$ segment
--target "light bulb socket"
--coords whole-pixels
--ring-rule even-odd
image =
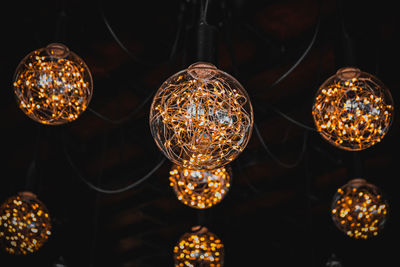
[[[367,181],[365,179],[361,178],[356,178],[351,180],[346,184],[356,187],[358,187],[363,186],[367,184]]]
[[[69,55],[70,51],[66,45],[59,43],[52,43],[48,45],[47,45],[45,49],[46,53],[51,57],[55,59],[61,59],[66,57]]]
[[[29,191],[22,191],[24,192],[20,192],[17,194],[25,199],[37,199],[37,196],[33,193]]]
[[[208,62],[216,65],[217,51],[217,41],[218,33],[217,28],[204,22],[200,22],[197,29],[197,49],[196,60],[203,62]]]
[[[196,62],[188,67],[187,71],[193,78],[197,80],[206,81],[212,79],[215,75],[217,71],[217,68],[212,64],[205,62]]]
[[[343,80],[349,80],[354,79],[359,77],[361,73],[361,70],[357,68],[353,67],[342,67],[344,68],[340,68],[336,73],[339,78]]]
[[[191,229],[192,232],[196,234],[203,234],[207,232],[208,232],[208,228],[204,226],[200,225],[195,225],[197,226],[193,226]]]

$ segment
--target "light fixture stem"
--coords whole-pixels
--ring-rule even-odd
[[[199,23],[197,28],[197,32],[196,41],[197,49],[196,60],[198,61],[211,63],[216,65],[216,51],[217,32],[218,34],[217,28],[207,23],[206,19],[208,7],[208,0],[206,1],[201,1],[200,10],[200,16]]]
[[[200,20],[197,30],[197,61],[212,63],[214,65],[216,65],[216,53],[217,29],[213,26],[206,23]]]
[[[358,151],[354,151],[353,154],[353,177],[356,178],[363,178],[363,166],[361,157],[359,152]]]
[[[341,37],[341,44],[343,52],[344,60],[343,65],[348,66],[356,66],[356,62],[355,45],[354,39],[350,36],[347,26],[346,28],[345,10],[344,5],[346,4],[341,0],[339,2],[340,29],[342,34]]]

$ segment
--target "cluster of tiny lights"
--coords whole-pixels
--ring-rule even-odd
[[[47,209],[42,202],[37,199],[35,195],[29,192],[23,192],[10,198],[4,202],[0,208],[0,241],[2,246],[8,253],[18,255],[25,255],[37,251],[46,241],[51,234],[51,220]]]
[[[367,239],[373,236],[377,236],[379,232],[383,228],[388,212],[388,206],[386,202],[383,198],[377,187],[368,183],[363,179],[353,179],[338,190],[334,197],[332,205],[332,218],[338,228],[350,237],[357,239]]]
[[[362,150],[380,142],[387,132],[391,124],[394,110],[392,97],[389,91],[377,78],[370,74],[362,72],[358,69],[349,67],[340,69],[337,73],[322,84],[317,93],[315,99],[312,112],[317,129],[325,139],[336,146],[346,150]]]
[[[224,246],[220,239],[214,234],[208,231],[206,227],[197,226],[192,228],[193,232],[189,233],[185,233],[180,239],[177,244],[174,248],[174,254],[175,266],[180,267],[195,267],[202,266],[215,267],[219,267],[223,266],[224,256]]]
[[[85,111],[91,99],[93,90],[93,84],[91,75],[89,70],[85,63],[74,53],[65,46],[57,43],[52,43],[46,47],[34,51],[26,56],[20,63],[16,70],[14,77],[14,90],[19,106],[24,112],[28,116],[32,119],[43,124],[57,125],[76,120],[81,113]]]
[[[248,95],[238,81],[228,74],[219,70],[211,64],[205,63],[195,63],[188,68],[172,76],[163,83],[154,97],[150,112],[150,126],[152,134],[158,146],[169,159],[176,164],[191,169],[215,169],[225,165],[235,159],[244,149],[250,139],[253,123],[253,111]]]
[[[222,200],[229,190],[231,177],[227,167],[223,167],[213,170],[193,170],[174,165],[170,172],[170,184],[173,188],[179,201],[193,208],[203,209],[211,207],[218,203]]]

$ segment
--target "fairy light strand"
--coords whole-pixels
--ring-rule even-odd
[[[70,122],[77,119],[80,114],[85,111],[91,99],[93,88],[93,84],[90,72],[85,63],[75,54],[62,44],[51,44],[46,47],[34,51],[25,57],[21,62],[17,68],[13,85],[15,94],[20,108],[30,118],[43,124],[55,125]]]
[[[38,250],[46,241],[51,234],[51,222],[48,210],[43,203],[38,200],[35,195],[29,192],[23,192],[6,200],[0,207],[0,242],[5,251],[11,254],[24,255],[32,253]]]
[[[187,233],[184,234],[177,243],[173,250],[174,254],[175,266],[180,267],[194,267],[199,266],[222,267],[224,262],[224,246],[221,240],[214,234],[208,231],[206,227],[197,226],[192,228],[193,232]]]
[[[374,236],[377,236],[382,229],[388,213],[388,206],[377,187],[368,183],[363,179],[355,179],[337,190],[332,203],[332,218],[337,227],[347,235],[350,237],[357,239],[367,239]]]
[[[223,167],[213,170],[193,170],[174,165],[171,170],[169,179],[170,181],[170,185],[173,189],[179,201],[193,208],[202,209],[209,208],[221,202],[229,190],[230,186],[231,175],[227,167]]]
[[[247,144],[251,134],[253,122],[252,108],[247,94],[238,82],[232,77],[218,70],[210,64],[198,63],[206,66],[200,67],[194,63],[189,69],[172,76],[161,86],[153,100],[150,115],[150,125],[153,136],[158,146],[170,160],[179,165],[193,169],[215,169],[232,161],[242,152]]]
[[[374,145],[382,140],[391,125],[393,114],[393,101],[389,92],[380,81],[371,75],[365,73],[361,73],[358,69],[352,68],[344,68],[339,70],[337,74],[326,81],[318,90],[312,112],[317,129],[324,138],[334,145],[346,150],[362,150]]]

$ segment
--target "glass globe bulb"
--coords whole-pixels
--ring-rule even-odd
[[[175,266],[208,266],[219,267],[223,266],[224,262],[224,246],[221,240],[214,234],[208,231],[206,227],[199,226],[195,226],[190,233],[185,233],[180,239],[174,248],[174,256]]]
[[[230,171],[227,166],[212,170],[193,170],[181,167],[178,165],[174,165],[170,172],[170,184],[179,200],[183,203],[193,208],[202,209],[209,208],[221,202],[229,190],[231,178]]]
[[[30,192],[22,192],[17,195],[9,198],[0,206],[0,242],[5,251],[11,254],[20,255],[25,255],[37,251],[46,241],[51,234],[51,220],[47,208],[42,202],[37,199],[36,195]]]
[[[382,229],[385,223],[388,213],[388,206],[380,191],[376,186],[369,183],[363,179],[353,179],[342,187],[338,189],[333,199],[331,212],[333,220],[338,229],[342,231],[350,237],[357,239],[367,239],[378,234]]]
[[[211,64],[198,62],[192,65],[187,69],[173,75],[164,82],[157,92],[153,100],[150,112],[150,128],[156,143],[163,153],[175,164],[192,169],[215,169],[225,165],[235,159],[245,148],[250,138],[253,124],[253,112],[249,97],[244,89],[236,79]]]
[[[323,137],[332,144],[342,149],[356,151],[365,149],[381,141],[388,131],[393,119],[394,110],[392,97],[389,90],[373,75],[363,72],[356,68],[346,67],[338,70],[336,74],[331,77],[322,84],[317,92],[312,111],[316,128]]]
[[[15,72],[13,85],[16,98],[20,108],[27,116],[36,121],[43,124],[55,125],[62,124],[76,120],[86,109],[91,99],[93,91],[93,83],[91,74],[89,69],[83,60],[73,52],[68,49],[65,45],[57,43],[52,43],[45,47],[34,51],[28,54],[19,64]]]

